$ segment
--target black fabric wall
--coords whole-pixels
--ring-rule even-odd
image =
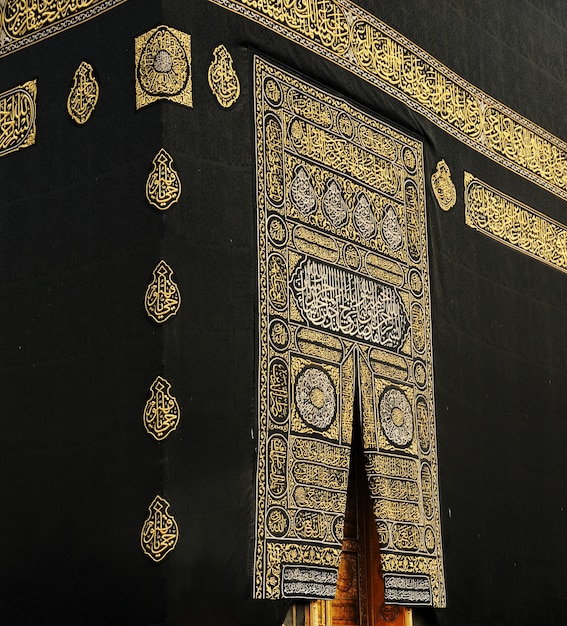
[[[567,404],[567,302],[566,275],[479,234],[463,223],[463,170],[565,224],[565,202],[471,150],[393,98],[346,71],[254,23],[203,0],[156,3],[131,0],[96,19],[0,60],[0,93],[35,76],[38,80],[37,144],[0,159],[0,206],[2,402],[0,416],[3,558],[0,600],[3,624],[173,624],[263,626],[281,624],[286,604],[250,601],[256,416],[257,292],[253,123],[252,52],[262,53],[424,139],[427,179],[441,158],[449,163],[457,190],[457,206],[441,213],[429,188],[428,207],[439,475],[448,608],[415,612],[425,623],[458,626],[567,624],[566,482],[564,408]],[[558,136],[567,138],[565,35],[567,12],[562,2],[476,1],[361,2],[363,6],[481,89]],[[193,108],[162,101],[135,112],[133,38],[162,22],[192,35]],[[139,548],[139,533],[150,502],[158,492],[167,498],[181,531],[177,548],[160,564],[152,563]],[[162,372],[172,384],[183,412],[179,429],[159,445],[142,430],[141,415],[151,381]],[[184,300],[179,314],[161,328],[149,322],[143,308],[143,296],[153,268],[162,257],[173,269]],[[160,215],[145,200],[144,189],[152,158],[161,146],[172,154],[184,188],[180,204]],[[89,123],[79,128],[68,117],[65,105],[73,71],[86,58],[98,71],[101,99]],[[232,54],[241,84],[241,97],[231,109],[222,110],[209,90],[206,76],[213,48],[222,42]]]

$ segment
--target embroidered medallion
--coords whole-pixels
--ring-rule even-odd
[[[308,367],[303,370],[297,379],[295,387],[295,398],[298,410],[302,418],[308,425],[321,430],[327,429],[335,417],[336,405],[336,393],[331,378],[322,368]]]
[[[146,197],[149,203],[163,212],[179,201],[181,194],[181,182],[177,173],[172,164],[173,160],[170,154],[166,150],[162,148],[153,159],[152,163],[153,167],[148,177],[146,184]]]
[[[34,144],[36,136],[36,107],[37,85],[36,81],[32,80],[0,94],[0,157]]]
[[[380,422],[386,436],[391,443],[397,447],[405,447],[412,441],[414,428],[412,411],[409,401],[402,391],[394,387],[390,387],[382,394],[379,404],[379,408]]]
[[[87,122],[94,110],[97,104],[99,96],[99,86],[94,74],[94,68],[87,61],[83,61],[76,70],[73,79],[73,83],[67,101],[67,109],[70,116],[76,123],[81,125]]]
[[[437,478],[426,209],[422,143],[331,93],[255,57],[255,122],[258,220],[259,324],[258,429],[254,595],[258,598],[334,598],[343,537],[354,412],[360,421],[366,471],[381,548],[382,571],[390,578],[389,601],[395,603],[445,605]],[[360,401],[358,409],[353,408],[356,392]]]
[[[143,421],[146,431],[158,441],[162,441],[173,431],[177,428],[180,417],[180,411],[178,403],[176,399],[171,393],[171,387],[170,382],[158,375],[150,387],[150,397],[146,403],[143,415]]]
[[[225,108],[228,108],[236,102],[240,94],[240,83],[237,74],[233,67],[233,60],[230,54],[224,45],[218,45],[213,52],[213,60],[209,66],[208,75],[208,80],[210,88],[220,105]]]
[[[449,168],[444,160],[442,160],[437,163],[437,170],[431,175],[431,183],[434,194],[439,205],[442,210],[447,211],[454,207],[456,200],[456,189],[451,177],[451,173]]]
[[[166,99],[188,107],[192,107],[192,89],[190,35],[169,27],[162,25],[136,38],[135,43],[136,89],[136,110],[162,99]]]
[[[173,271],[165,261],[161,260],[152,273],[153,279],[149,284],[145,296],[145,308],[149,317],[159,324],[165,323],[168,319],[176,315],[179,310],[181,303],[181,295],[177,285],[172,279]]]
[[[169,552],[175,548],[179,536],[178,526],[173,516],[168,513],[170,505],[165,499],[157,495],[149,506],[149,514],[143,525],[141,533],[141,546],[144,553],[155,562],[161,561]]]

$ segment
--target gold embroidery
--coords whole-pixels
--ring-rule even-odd
[[[232,106],[236,101],[240,94],[240,83],[237,74],[233,67],[233,60],[230,54],[223,45],[219,45],[213,51],[214,58],[209,67],[208,74],[208,80],[210,88],[220,105],[225,108]]]
[[[190,35],[175,29],[162,25],[136,38],[135,43],[136,89],[136,110],[162,99],[167,99],[188,107],[192,107],[192,89]]]
[[[403,36],[349,0],[320,0],[313,2],[298,0],[210,0],[262,24],[347,69],[395,97],[468,146],[562,198],[567,200],[567,143],[505,106],[469,83]]]
[[[36,106],[37,86],[36,81],[32,80],[0,94],[0,157],[34,144],[36,136]]]
[[[146,403],[143,415],[143,421],[146,431],[158,441],[162,441],[172,432],[176,429],[180,418],[180,409],[177,400],[171,393],[171,385],[167,380],[159,375],[150,386],[150,397]]]
[[[501,243],[564,272],[567,272],[567,227],[510,197],[481,181],[465,171],[465,220],[466,224]]]
[[[171,156],[166,150],[162,148],[153,159],[152,163],[153,167],[148,177],[146,185],[146,197],[148,202],[160,210],[165,211],[180,200],[181,192],[181,182],[177,173],[172,164],[173,160]]]
[[[171,317],[175,316],[179,310],[181,303],[181,295],[177,285],[172,279],[173,269],[162,259],[153,271],[153,279],[148,286],[145,296],[145,305],[146,313],[157,323],[161,324],[167,321]]]
[[[442,160],[437,163],[436,171],[431,175],[431,184],[434,194],[439,205],[442,210],[447,211],[454,207],[456,200],[456,189],[451,177],[451,173],[449,168],[444,160]]]
[[[70,91],[67,102],[67,110],[72,119],[78,124],[83,124],[87,122],[94,110],[98,101],[99,95],[99,86],[94,74],[94,68],[87,62],[83,60],[77,69],[73,77],[73,84]]]
[[[256,58],[255,69],[260,351],[255,566],[255,596],[259,598],[334,597],[346,502],[356,376],[358,381],[364,451],[373,502],[385,553],[391,556],[383,573],[403,576],[418,589],[404,590],[392,583],[391,598],[441,607],[445,604],[436,457],[423,153],[423,144],[316,87]],[[432,561],[427,573],[416,572],[415,558]]]
[[[175,548],[179,535],[178,526],[173,516],[168,513],[170,505],[165,499],[157,495],[148,508],[149,514],[143,525],[141,533],[141,546],[144,553],[155,562],[161,561],[169,552]]]
[[[38,2],[34,0],[6,0],[3,11],[0,6],[0,56],[3,56],[88,20],[120,4],[127,0],[59,0],[55,2]]]

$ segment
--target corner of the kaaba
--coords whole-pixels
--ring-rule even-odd
[[[0,623],[12,626],[229,626],[561,626],[567,623],[567,470],[565,463],[567,376],[567,63],[564,52],[567,6],[563,2],[416,0],[91,0],[39,3],[34,0],[0,0],[0,331],[1,377],[0,430],[3,495]],[[363,453],[371,522],[348,518],[349,465],[354,445]]]

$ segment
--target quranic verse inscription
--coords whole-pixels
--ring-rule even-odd
[[[389,601],[407,604],[443,606],[445,601],[437,478],[423,151],[422,143],[319,88],[256,57],[255,62],[255,106],[259,266],[259,396],[254,595],[258,598],[333,598],[336,589],[347,494],[355,389],[360,389],[363,448],[381,545],[382,571],[394,582],[388,587]]]

